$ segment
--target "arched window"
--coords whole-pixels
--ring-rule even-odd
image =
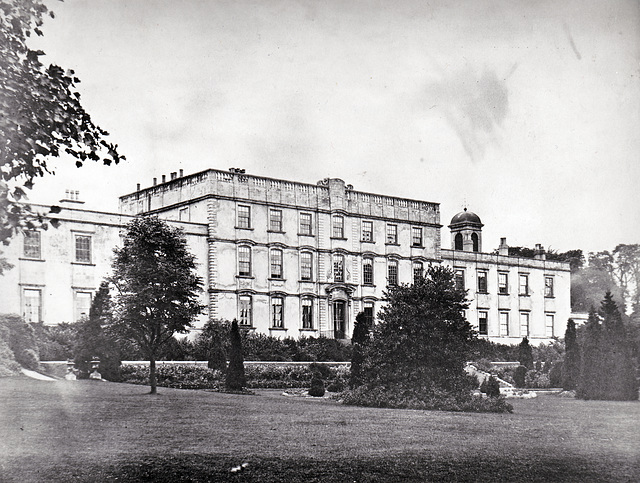
[[[479,250],[479,238],[477,234],[476,233],[472,233],[471,237],[473,245],[473,250],[474,252],[478,252]]]
[[[454,244],[455,250],[463,250],[463,237],[461,233],[457,233],[455,236],[454,240]]]

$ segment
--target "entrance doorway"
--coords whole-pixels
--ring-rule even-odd
[[[334,334],[335,339],[346,339],[346,302],[340,300],[333,302],[333,312]]]

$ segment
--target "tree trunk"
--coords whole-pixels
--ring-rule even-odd
[[[150,375],[150,394],[157,394],[156,366],[155,354],[151,353],[149,359],[150,365],[149,363]]]

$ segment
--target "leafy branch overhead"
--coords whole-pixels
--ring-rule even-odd
[[[32,189],[35,178],[54,173],[48,161],[65,154],[75,158],[78,168],[86,161],[101,161],[107,166],[126,158],[118,153],[117,146],[106,141],[107,132],[95,124],[80,102],[80,95],[76,88],[80,81],[73,70],[66,70],[56,65],[46,65],[41,61],[44,51],[29,49],[28,40],[33,34],[43,36],[41,28],[46,17],[55,16],[41,0],[0,0],[0,208],[0,241],[5,241],[17,230],[22,228],[12,215],[15,210],[8,208],[25,198],[25,189]],[[20,215],[33,215],[27,211]]]

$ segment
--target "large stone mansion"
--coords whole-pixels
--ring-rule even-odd
[[[541,246],[535,259],[508,256],[506,240],[502,239],[498,254],[482,252],[482,223],[479,217],[466,209],[450,220],[451,248],[442,248],[439,203],[360,192],[340,179],[324,179],[315,185],[248,175],[237,169],[226,171],[211,169],[186,176],[180,171],[120,198],[120,214],[84,210],[76,192],[67,192],[59,213],[48,217],[57,219],[60,226],[44,231],[28,231],[14,238],[6,253],[15,266],[0,278],[3,312],[21,313],[27,321],[51,324],[75,321],[87,313],[94,293],[109,272],[113,248],[119,245],[125,225],[138,214],[152,213],[182,228],[206,286],[202,300],[207,309],[195,325],[198,329],[209,319],[236,319],[245,328],[280,337],[322,336],[350,339],[356,314],[362,311],[372,319],[383,303],[383,291],[388,284],[409,283],[430,264],[446,264],[456,272],[456,282],[468,290],[470,306],[465,315],[481,336],[497,342],[516,343],[527,335],[535,344],[563,336],[570,313],[570,272],[568,263],[546,260]]]

